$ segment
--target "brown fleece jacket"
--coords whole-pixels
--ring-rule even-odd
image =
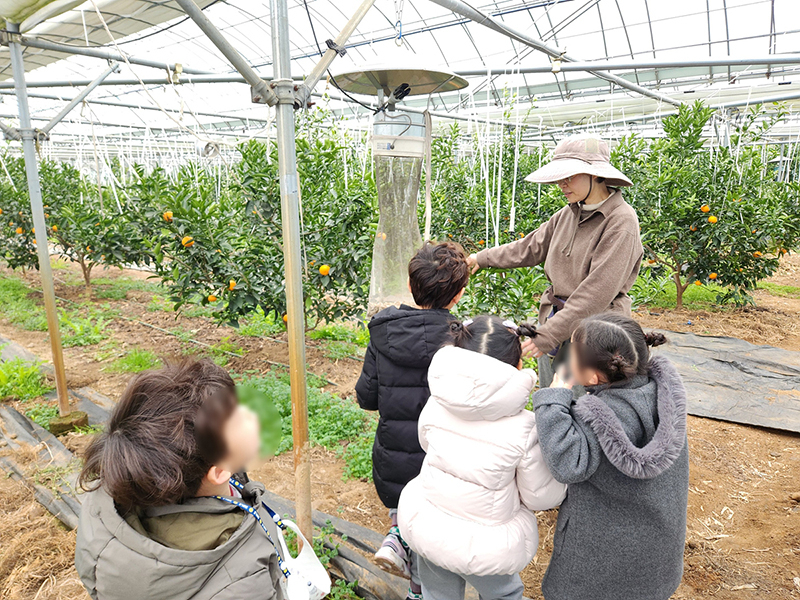
[[[591,315],[611,310],[630,314],[631,302],[627,294],[636,280],[643,255],[638,218],[633,208],[625,202],[620,191],[616,190],[600,207],[591,212],[583,211],[577,203],[565,206],[537,229],[519,241],[481,251],[476,257],[480,267],[506,268],[531,267],[544,262],[545,273],[552,286],[542,297],[539,315],[539,334],[536,339],[537,348],[547,353],[568,339],[581,320]],[[553,301],[551,295],[567,300],[565,307],[549,319]]]

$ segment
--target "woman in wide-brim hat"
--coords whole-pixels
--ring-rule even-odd
[[[632,207],[626,203],[619,188],[632,185],[631,181],[609,162],[610,153],[607,143],[595,137],[581,135],[569,137],[557,144],[551,161],[528,176],[526,182],[558,184],[569,203],[534,231],[521,240],[471,255],[468,260],[474,272],[481,268],[507,268],[530,267],[544,263],[545,273],[551,285],[541,298],[537,335],[524,344],[526,351],[539,359],[540,386],[549,386],[555,370],[567,355],[566,350],[572,333],[583,318],[611,310],[630,315],[631,301],[627,294],[636,280],[643,254],[637,215]]]

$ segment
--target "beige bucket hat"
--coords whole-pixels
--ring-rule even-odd
[[[556,147],[551,161],[526,177],[526,181],[536,183],[553,183],[577,174],[587,174],[605,178],[607,185],[613,187],[631,186],[632,182],[620,171],[610,164],[610,153],[608,143],[598,138],[584,134],[569,137],[559,142]]]

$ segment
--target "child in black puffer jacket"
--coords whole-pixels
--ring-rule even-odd
[[[409,600],[420,599],[421,589],[413,568],[411,553],[400,536],[397,526],[397,508],[400,495],[405,485],[419,474],[425,455],[419,443],[417,428],[419,416],[430,395],[427,378],[428,367],[434,355],[449,338],[450,310],[462,297],[469,275],[465,253],[459,245],[449,242],[434,244],[429,242],[419,250],[409,263],[409,286],[418,308],[403,305],[385,309],[374,316],[369,325],[371,341],[367,349],[363,370],[356,387],[358,405],[367,410],[379,410],[380,418],[373,448],[373,476],[378,495],[389,510],[393,525],[376,555],[376,562],[387,571],[410,579]]]

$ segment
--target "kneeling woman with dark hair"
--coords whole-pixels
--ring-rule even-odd
[[[533,397],[542,453],[547,466],[557,480],[568,485],[567,496],[559,512],[551,562],[541,585],[545,600],[571,600],[584,597],[596,600],[668,600],[682,579],[689,473],[686,419],[686,393],[680,376],[667,358],[650,355],[649,347],[665,343],[664,335],[644,332],[634,319],[615,313],[606,313],[583,320],[573,332],[570,354],[572,380],[566,381],[557,373],[550,388],[538,391]],[[573,401],[572,384],[584,385],[589,393]]]

